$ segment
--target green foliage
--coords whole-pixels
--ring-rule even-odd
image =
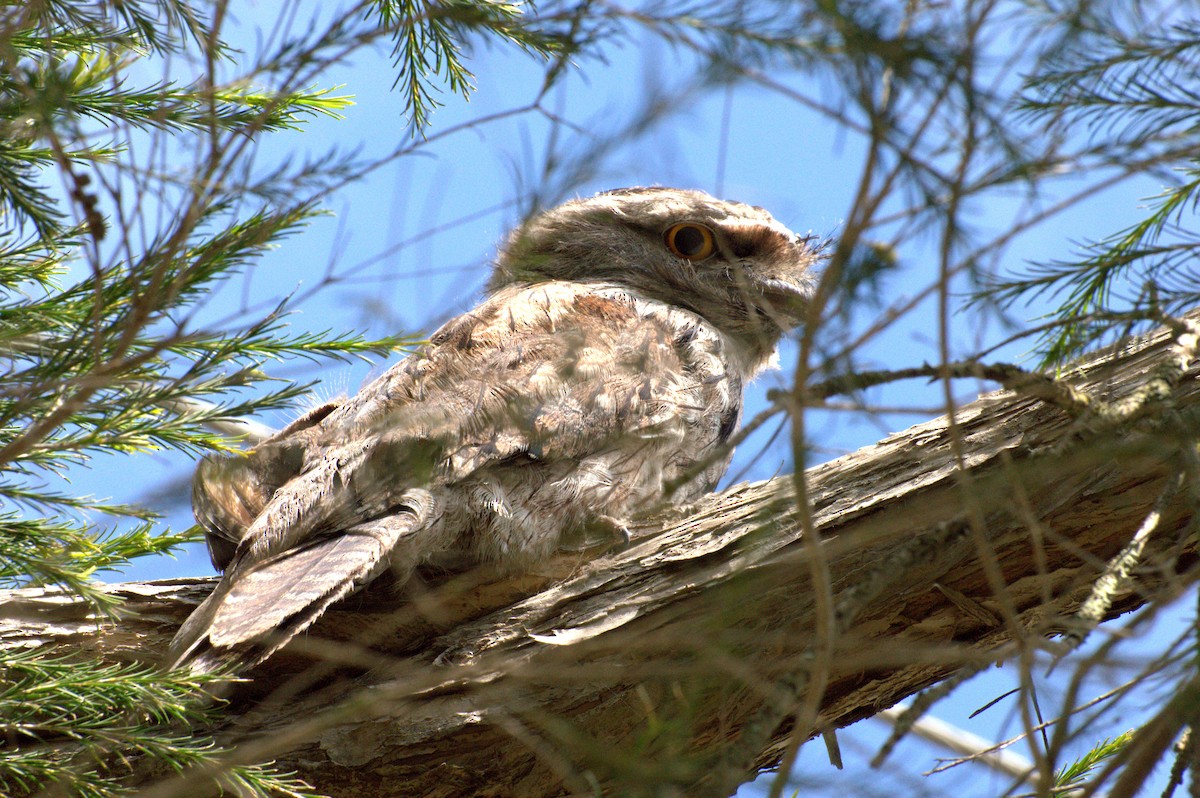
[[[81,3],[51,0],[0,18],[0,356],[5,366],[0,377],[0,588],[58,585],[92,601],[99,613],[120,614],[115,597],[92,584],[97,571],[118,569],[136,557],[168,553],[200,532],[162,530],[145,508],[111,503],[62,487],[77,467],[170,449],[196,454],[230,446],[219,424],[292,404],[309,386],[268,380],[261,365],[268,360],[347,358],[386,353],[412,340],[287,330],[287,302],[261,312],[221,313],[210,305],[217,290],[319,214],[317,200],[370,167],[340,155],[256,169],[253,146],[262,135],[302,128],[315,116],[337,117],[350,100],[316,84],[321,67],[385,37],[394,37],[397,69],[412,125],[426,127],[438,81],[465,97],[472,81],[461,51],[470,34],[507,42],[544,57],[563,53],[561,35],[528,24],[519,5],[498,2],[374,3],[378,26],[358,12],[276,45],[244,75],[223,78],[239,61],[216,33],[235,9],[170,0]],[[0,793],[35,794],[52,785],[70,796],[122,795],[122,777],[145,768],[210,766],[226,753],[188,730],[208,716],[205,678],[23,653],[0,655],[0,716],[7,745],[0,747]],[[307,787],[264,766],[217,768],[224,790],[241,795],[308,795]]]
[[[1174,25],[1165,32],[1132,30],[1111,20],[1095,20],[1050,59],[1045,69],[1028,79],[1020,108],[1031,118],[1042,121],[1056,131],[1088,129],[1092,143],[1084,156],[1116,169],[1156,162],[1180,164],[1172,172],[1161,173],[1167,186],[1149,202],[1149,213],[1140,221],[1100,241],[1086,243],[1078,260],[1037,263],[1026,273],[989,285],[986,295],[1006,305],[1045,297],[1055,300],[1054,324],[1042,337],[1039,349],[1043,366],[1062,365],[1099,340],[1127,333],[1138,322],[1180,312],[1200,304],[1200,273],[1194,267],[1200,240],[1189,225],[1200,197],[1200,175],[1194,156],[1200,144],[1200,129],[1195,124],[1200,107],[1200,25],[1190,22]]]
[[[1128,731],[1114,738],[1104,740],[1070,764],[1055,773],[1054,784],[1050,794],[1055,798],[1064,798],[1076,794],[1089,774],[1099,765],[1122,751],[1134,737],[1134,731]]]
[[[7,655],[0,667],[0,732],[8,744],[0,758],[0,782],[6,795],[32,794],[52,783],[79,798],[102,798],[127,792],[120,781],[142,760],[153,759],[176,771],[209,761],[226,753],[203,736],[196,738],[181,730],[190,725],[203,725],[217,707],[204,692],[217,678],[165,673],[144,666],[99,664],[88,660],[49,657],[27,652]],[[232,766],[218,780],[238,794],[299,796],[312,795],[305,784],[289,776],[254,766]],[[178,728],[173,734],[164,730]]]
[[[1024,112],[1041,118],[1062,116],[1063,122],[1082,123],[1095,135],[1095,144],[1111,150],[1161,144],[1165,131],[1182,132],[1193,127],[1200,108],[1200,24],[1193,20],[1183,20],[1162,30],[1133,28],[1115,19],[1097,19],[1079,31],[1075,39],[1053,53],[1042,69],[1028,79],[1020,107]]]
[[[1007,303],[1047,295],[1055,300],[1055,317],[1059,322],[1043,336],[1041,350],[1043,367],[1059,366],[1074,358],[1091,345],[1118,330],[1127,334],[1135,321],[1143,319],[1158,320],[1162,314],[1177,314],[1200,304],[1200,273],[1192,267],[1200,251],[1200,237],[1188,229],[1185,216],[1192,214],[1200,197],[1200,171],[1191,168],[1183,172],[1184,182],[1169,187],[1151,202],[1151,213],[1141,221],[1101,241],[1087,245],[1084,256],[1074,261],[1057,261],[1033,266],[1025,275],[992,286],[992,296]]]
[[[0,406],[0,499],[5,503],[6,539],[13,547],[0,579],[61,584],[101,600],[87,582],[97,568],[113,567],[137,555],[158,553],[189,538],[186,534],[155,539],[144,526],[97,535],[82,514],[89,511],[149,520],[145,511],[86,500],[49,489],[45,481],[100,453],[137,453],[166,448],[199,451],[226,445],[205,424],[283,406],[304,392],[304,385],[288,384],[231,402],[224,397],[262,382],[261,360],[294,355],[341,357],[386,351],[398,342],[283,331],[284,307],[232,332],[194,323],[214,288],[306,222],[316,212],[307,200],[246,211],[242,186],[227,180],[227,163],[242,151],[232,147],[213,149],[210,180],[193,181],[184,192],[158,194],[162,203],[175,202],[176,212],[156,215],[154,224],[123,209],[115,243],[103,248],[111,222],[100,214],[88,166],[104,160],[123,170],[138,168],[122,160],[127,146],[96,146],[85,122],[131,137],[138,129],[177,136],[226,134],[235,142],[249,133],[294,128],[307,116],[333,113],[346,102],[323,91],[252,91],[240,86],[206,88],[194,80],[181,89],[166,80],[135,88],[131,77],[146,46],[174,51],[186,45],[158,20],[152,37],[140,30],[155,15],[124,3],[114,18],[49,3],[23,28],[4,28],[7,69],[0,73],[0,120],[8,134],[0,140],[0,202],[9,234],[0,245],[0,352],[7,364]],[[172,6],[165,16],[193,34],[204,29],[186,6]],[[56,168],[74,190],[68,198],[57,195],[44,183],[45,172]],[[134,241],[132,215],[150,234]],[[19,506],[53,515],[22,519]],[[164,184],[184,185],[183,175],[165,174]],[[220,396],[222,403],[186,402]]]
[[[285,406],[306,390],[304,385],[288,384],[232,402],[186,405],[184,400],[223,396],[267,379],[258,369],[262,359],[289,356],[345,356],[387,350],[393,341],[369,342],[353,336],[285,335],[282,308],[235,332],[188,327],[196,305],[206,299],[212,283],[234,273],[270,243],[292,231],[312,214],[306,206],[259,212],[213,233],[201,233],[205,225],[218,222],[223,207],[215,203],[204,210],[185,233],[176,226],[132,261],[119,260],[76,281],[58,285],[65,272],[49,269],[43,278],[0,303],[0,350],[9,362],[0,409],[0,499],[12,504],[76,512],[86,509],[145,517],[141,511],[100,506],[35,488],[41,478],[105,452],[136,453],[168,448],[197,451],[222,447],[223,439],[204,428],[206,423]],[[85,593],[95,563],[108,557],[107,566],[125,560],[116,551],[130,552],[128,539],[119,535],[96,540],[87,522],[63,518],[53,523],[55,534],[20,537],[25,542],[44,540],[45,548],[14,558],[30,569],[23,572],[34,583],[56,582]],[[65,262],[72,252],[61,241],[44,257]],[[17,257],[6,271],[15,275],[23,258]],[[161,547],[154,544],[145,553],[157,553]]]
[[[120,613],[115,597],[92,584],[96,571],[118,569],[136,557],[163,554],[198,536],[196,529],[177,533],[159,528],[152,513],[136,506],[116,505],[60,487],[75,468],[108,459],[171,449],[197,453],[228,447],[228,439],[210,429],[214,423],[288,405],[305,392],[305,384],[267,383],[263,361],[284,358],[347,358],[388,352],[406,340],[287,330],[285,304],[248,319],[214,323],[209,305],[214,291],[319,213],[297,185],[321,190],[340,175],[307,165],[250,179],[248,143],[260,134],[301,127],[316,115],[334,116],[348,101],[323,88],[252,88],[244,80],[212,86],[203,70],[184,79],[144,80],[165,55],[219,58],[225,53],[193,6],[170,1],[113,3],[44,2],[0,22],[0,356],[0,587],[59,585],[92,601],[100,613]],[[107,797],[125,793],[121,778],[145,767],[178,769],[217,761],[226,753],[188,728],[209,716],[208,679],[132,665],[117,666],[32,652],[0,654],[0,793],[13,796],[37,793],[53,785],[65,795]],[[261,765],[220,769],[223,788],[241,795],[310,795],[304,784]],[[163,157],[170,151],[193,153],[188,159]]]
[[[529,53],[547,57],[565,55],[569,38],[535,26],[524,20],[522,4],[501,0],[373,0],[374,11],[378,14],[381,28],[390,32],[394,41],[392,55],[397,74],[394,85],[404,97],[406,114],[414,131],[421,132],[427,128],[432,111],[441,105],[436,96],[439,82],[451,92],[467,99],[474,89],[473,75],[465,64],[461,51],[468,33],[477,33],[516,45]]]
[[[37,26],[13,32],[14,44],[0,49],[0,124],[7,133],[0,141],[0,203],[6,209],[7,225],[31,224],[40,238],[63,235],[64,208],[39,180],[44,168],[58,165],[78,187],[73,198],[82,205],[88,205],[90,176],[82,169],[90,164],[113,162],[120,150],[89,140],[87,124],[103,129],[151,129],[167,132],[223,132],[251,135],[258,132],[297,128],[303,118],[317,114],[333,115],[349,101],[322,91],[257,92],[241,87],[209,87],[196,82],[180,88],[165,80],[134,88],[126,77],[138,58],[141,40],[109,27],[92,41],[79,34],[69,36]],[[90,217],[92,236],[103,238],[102,229]]]

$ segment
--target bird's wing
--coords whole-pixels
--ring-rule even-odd
[[[275,490],[248,528],[218,589],[182,628],[171,646],[175,662],[197,661],[193,652],[215,648],[234,653],[248,646],[262,651],[264,635],[284,640],[306,627],[330,604],[377,574],[384,555],[408,537],[412,563],[391,563],[409,569],[441,543],[423,539],[442,510],[432,497],[417,512],[405,507],[416,489],[454,482],[487,465],[523,454],[546,460],[581,458],[622,437],[679,434],[671,428],[687,422],[711,426],[715,438],[718,421],[707,418],[704,396],[719,388],[710,368],[697,368],[697,357],[719,365],[721,352],[701,352],[710,342],[697,341],[695,316],[612,291],[563,282],[499,293],[483,305],[443,326],[423,351],[403,361],[320,421],[318,433],[307,436],[301,471]],[[353,531],[379,521],[364,537]],[[731,390],[734,405],[740,397],[740,384]]]
[[[215,569],[225,570],[236,555],[237,548],[250,526],[277,489],[298,474],[302,468],[306,450],[311,447],[312,437],[319,431],[316,425],[338,406],[330,401],[309,411],[247,453],[208,456],[198,464],[192,483],[192,505],[197,522],[205,529],[207,546]]]
[[[391,515],[352,526],[336,535],[317,536],[303,544],[230,573],[183,624],[171,644],[166,661],[170,667],[186,667],[198,673],[247,668],[260,663],[318,618],[328,607],[377,575],[391,552],[419,546],[419,532],[427,526],[434,504],[427,492],[417,489],[408,492]]]

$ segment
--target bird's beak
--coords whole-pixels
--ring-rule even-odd
[[[760,287],[769,307],[770,311],[776,313],[793,322],[799,322],[804,316],[812,291],[809,284],[781,278],[767,278],[760,281]]]

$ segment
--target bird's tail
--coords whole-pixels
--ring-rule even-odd
[[[180,628],[169,648],[166,663],[173,668],[185,667],[198,673],[222,670],[231,674],[260,663],[315,621],[326,609],[390,567],[404,581],[423,555],[439,547],[425,538],[437,532],[438,502],[427,490],[407,490],[392,514],[332,534],[313,538],[298,546],[240,568],[236,562],[211,594]]]

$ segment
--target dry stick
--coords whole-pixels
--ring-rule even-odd
[[[1110,560],[1104,571],[1093,583],[1091,592],[1076,614],[1080,624],[1064,633],[1061,648],[1050,670],[1067,654],[1079,647],[1087,637],[1102,621],[1115,598],[1128,584],[1131,572],[1139,564],[1145,544],[1160,523],[1163,513],[1167,511],[1184,482],[1184,473],[1181,471],[1173,476],[1168,482],[1132,538],[1119,553]]]
[[[1186,757],[1190,776],[1190,789],[1189,794],[1194,798],[1200,795],[1200,745],[1196,742],[1195,727],[1193,723],[1186,731],[1187,738],[1185,748]]]
[[[1176,334],[1169,357],[1154,370],[1150,379],[1129,397],[1116,403],[1094,405],[1090,417],[1085,415],[1080,421],[1092,434],[1111,431],[1143,415],[1149,407],[1167,400],[1200,349],[1200,325],[1191,320],[1164,319]],[[1083,625],[1064,634],[1064,648],[1059,658],[1078,647],[1099,624],[1116,596],[1128,584],[1130,574],[1139,561],[1147,538],[1157,528],[1162,516],[1185,483],[1187,468],[1182,468],[1170,479],[1130,542],[1111,560],[1094,584],[1091,593],[1076,614]],[[1056,448],[1061,449],[1073,442],[1074,435],[1067,435]]]
[[[875,99],[869,90],[862,98],[861,106],[870,113],[869,146],[842,237],[822,274],[810,304],[809,318],[803,328],[793,382],[798,386],[808,386],[818,320],[838,285],[853,248],[891,191],[892,184],[903,171],[899,163],[881,177],[877,177],[886,143],[879,124],[889,111],[894,98],[890,90],[890,77],[885,77],[881,95]],[[817,644],[809,649],[816,667],[805,680],[804,693],[794,714],[795,729],[781,758],[778,777],[771,784],[768,798],[780,798],[786,780],[800,748],[818,717],[821,700],[827,685],[838,630],[836,603],[832,597],[832,585],[825,553],[816,537],[803,469],[797,469],[793,479],[803,530],[801,542],[809,556],[809,567],[814,586],[814,624]],[[806,444],[803,409],[807,395],[798,391],[788,403],[793,411],[792,446],[797,464]],[[933,119],[944,93],[932,104],[924,122],[912,134],[918,138]],[[947,80],[940,91],[948,92],[951,81]]]
[[[1002,750],[1034,734],[1057,724],[1069,717],[1084,711],[1130,690],[1140,684],[1137,678],[1130,680],[1083,703],[1068,710],[1060,717],[1045,721],[1032,728],[968,755],[955,759],[945,761],[927,772],[926,775],[936,774],[975,760],[979,758]],[[920,735],[920,720],[912,726],[913,733]],[[976,710],[976,715],[981,710]]]
[[[939,366],[926,365],[901,369],[863,371],[835,377],[811,384],[803,393],[810,406],[815,402],[881,385],[908,379],[925,378],[970,378],[990,380],[1019,394],[1043,400],[1075,416],[1081,415],[1094,406],[1095,400],[1070,384],[1041,373],[1029,371],[1010,363],[983,364],[973,359]],[[794,391],[773,389],[767,391],[769,405],[743,424],[730,439],[667,485],[668,494],[676,488],[688,482],[740,445],[752,434],[778,414],[789,412],[795,403]]]
[[[842,590],[834,606],[833,633],[839,635],[846,631],[860,612],[913,567],[936,560],[945,550],[963,537],[964,531],[959,525],[947,525],[931,534],[917,537],[898,550],[884,562],[880,562],[869,572],[863,575],[857,583]],[[725,788],[727,792],[739,785],[745,774],[744,762],[759,754],[782,722],[795,714],[794,707],[802,697],[808,685],[807,665],[814,659],[810,648],[795,669],[776,682],[771,689],[776,698],[765,702],[764,710],[745,726],[737,743],[728,749],[717,769],[714,794]],[[797,728],[791,739],[807,740],[808,730]]]
[[[917,695],[911,703],[892,720],[893,729],[890,735],[870,762],[871,768],[879,768],[904,736],[917,725],[921,717],[935,703],[948,695],[959,686],[989,667],[994,661],[1005,658],[1016,651],[1015,644],[1009,643],[995,651],[993,657],[978,663],[965,665],[958,671],[943,681]]]
[[[1081,414],[1094,407],[1095,401],[1085,393],[1065,382],[1041,373],[1029,371],[1010,363],[984,364],[971,359],[942,365],[926,365],[902,369],[857,372],[823,381],[810,387],[808,394],[820,398],[826,398],[904,379],[925,378],[935,379],[974,378],[990,380],[1019,394],[1040,399],[1056,406],[1073,415]]]
[[[1013,604],[1000,564],[986,534],[987,522],[972,473],[966,462],[962,433],[952,392],[951,377],[947,373],[941,379],[949,426],[951,450],[958,467],[954,475],[959,486],[965,511],[966,523],[987,583],[996,599],[1003,622],[1009,628],[1020,659],[1025,660],[1030,656],[1029,649],[1023,642],[1018,612]],[[961,202],[970,192],[968,173],[975,159],[979,134],[977,117],[968,111],[965,120],[956,173],[949,185],[949,195],[941,234],[938,291],[938,344],[941,363],[950,363],[950,281],[956,270],[951,268]],[[976,79],[974,49],[968,49],[962,64],[964,85],[973,87]],[[969,28],[972,38],[979,34],[979,28],[988,12],[984,10]],[[1022,701],[1020,707],[1027,727],[1033,724]],[[1046,772],[1045,764],[1039,761],[1039,772]]]
[[[1190,679],[1154,718],[1143,726],[1131,742],[1085,789],[1082,798],[1090,798],[1117,769],[1123,767],[1109,795],[1115,798],[1134,795],[1175,738],[1180,728],[1189,724],[1194,717],[1196,703],[1200,701],[1200,676]],[[1173,390],[1200,349],[1200,325],[1191,320],[1167,320],[1176,337],[1170,351],[1174,355],[1155,369],[1151,378],[1144,386],[1125,400],[1103,408],[1098,415],[1099,427],[1113,429],[1145,414],[1148,408],[1169,399]],[[1077,615],[1084,624],[1083,634],[1069,635],[1069,650],[1075,648],[1098,623],[1097,612],[1101,617],[1118,591],[1128,582],[1129,574],[1140,558],[1146,537],[1157,527],[1163,513],[1184,483],[1187,471],[1181,468],[1168,483],[1130,542],[1109,564]]]
[[[1026,391],[1075,415],[1077,425],[1091,435],[1111,431],[1140,417],[1150,405],[1169,396],[1200,347],[1200,325],[1191,320],[1163,319],[1176,334],[1171,357],[1156,370],[1147,384],[1123,401],[1111,404],[1100,403],[1062,382],[1003,364],[994,367],[988,378],[1000,381],[1016,392]],[[1114,599],[1128,581],[1129,574],[1140,558],[1146,540],[1157,526],[1164,511],[1183,483],[1182,471],[1167,485],[1129,544],[1114,558],[1094,585],[1090,596],[1077,614],[1085,626],[1068,633],[1068,644],[1061,656],[1078,647],[1089,632],[1097,626]],[[892,733],[872,761],[872,767],[879,767],[899,741],[931,706],[983,668],[977,666],[963,671],[917,697],[910,707],[896,718]],[[1069,435],[1054,449],[1059,453],[1077,443],[1078,435]],[[942,372],[958,374],[961,363]],[[875,375],[864,375],[868,381]],[[932,367],[908,371],[923,371]]]
[[[960,761],[971,761],[978,762],[1004,775],[1027,783],[1036,790],[1039,784],[1038,775],[1031,761],[1022,755],[998,746],[983,738],[933,717],[920,717],[909,728],[914,735],[954,752],[963,757]],[[909,706],[899,704],[879,713],[876,717],[887,722],[897,722]]]
[[[1170,798],[1178,787],[1182,784],[1185,771],[1191,770],[1192,774],[1192,782],[1195,786],[1197,774],[1195,768],[1190,766],[1195,764],[1194,758],[1196,750],[1192,726],[1188,726],[1184,731],[1175,745],[1176,756],[1171,769],[1168,782],[1162,793],[1162,798]]]
[[[899,173],[899,167],[894,168],[877,189],[873,189],[883,144],[873,117],[866,160],[861,171],[845,230],[823,272],[810,302],[807,323],[803,326],[793,381],[798,390],[789,393],[781,403],[792,415],[792,448],[797,464],[802,463],[806,437],[803,412],[808,396],[800,387],[808,385],[818,322],[836,289],[853,247],[888,194],[891,183]],[[837,635],[836,608],[832,595],[832,582],[824,552],[817,537],[803,468],[797,468],[793,481],[803,531],[801,542],[808,556],[810,574],[813,581],[815,646],[808,648],[816,667],[803,680],[803,696],[799,696],[793,718],[796,727],[780,762],[779,775],[770,786],[769,798],[780,798],[787,775],[810,728],[817,720],[821,700],[827,684]],[[889,95],[885,89],[883,105],[889,104]],[[874,110],[872,101],[863,105]]]
[[[1093,402],[1075,422],[1075,429],[1063,436],[1053,449],[1053,453],[1062,453],[1074,446],[1079,439],[1113,432],[1148,415],[1153,410],[1167,403],[1193,360],[1200,356],[1200,323],[1192,319],[1177,319],[1162,316],[1161,321],[1173,331],[1174,341],[1168,351],[1168,356],[1152,370],[1149,378],[1142,386],[1127,397],[1111,403]]]

